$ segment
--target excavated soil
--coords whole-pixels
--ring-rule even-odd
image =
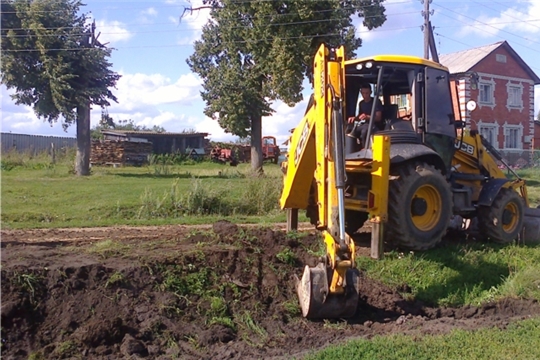
[[[361,294],[357,314],[347,321],[306,321],[299,313],[293,282],[293,275],[301,275],[304,264],[314,265],[321,241],[316,233],[307,232],[300,236],[287,236],[283,230],[257,227],[240,227],[222,220],[212,226],[193,228],[177,226],[136,228],[122,227],[101,229],[2,231],[1,303],[1,346],[3,359],[43,358],[132,359],[137,358],[160,359],[260,359],[301,357],[310,352],[348,339],[396,333],[417,335],[445,333],[457,328],[505,327],[509,322],[540,313],[538,302],[510,299],[481,307],[437,308],[403,298],[398,292],[362,275]],[[360,253],[367,253],[366,247],[359,246]]]

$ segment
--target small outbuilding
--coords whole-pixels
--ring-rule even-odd
[[[178,133],[164,132],[142,131],[112,130],[104,130],[102,131],[105,140],[149,142],[152,143],[152,153],[157,154],[169,154],[180,153],[185,154],[187,149],[205,149],[209,140],[205,138],[210,134],[206,133]]]

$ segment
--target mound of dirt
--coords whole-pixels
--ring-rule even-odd
[[[25,359],[29,357],[51,359],[78,357],[100,359],[142,358],[157,359],[235,359],[300,357],[307,352],[354,337],[369,337],[380,334],[403,333],[429,334],[447,332],[456,327],[470,329],[486,326],[506,326],[508,322],[540,311],[537,302],[512,300],[479,308],[467,307],[458,309],[430,308],[421,303],[405,301],[399,292],[363,276],[360,301],[356,316],[348,321],[307,321],[301,317],[292,279],[294,274],[300,275],[305,264],[315,265],[322,239],[315,233],[288,234],[263,227],[241,227],[221,220],[208,229],[168,228],[160,233],[159,228],[146,229],[122,228],[103,231],[103,237],[77,235],[73,241],[58,232],[40,236],[35,230],[26,239],[23,232],[3,233],[1,283],[2,356],[6,359]]]

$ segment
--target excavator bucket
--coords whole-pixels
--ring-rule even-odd
[[[526,208],[525,211],[524,221],[522,233],[522,237],[523,241],[530,243],[540,243],[540,208]]]
[[[315,267],[306,266],[301,279],[296,278],[296,288],[303,316],[310,319],[335,319],[351,317],[355,315],[359,298],[359,273],[357,269],[347,269],[345,279],[346,283],[344,287],[345,290],[343,294],[329,294],[328,272],[325,264],[320,263]]]

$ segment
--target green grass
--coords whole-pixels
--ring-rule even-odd
[[[526,180],[528,195],[531,207],[535,207],[540,205],[540,167],[531,168],[523,169],[517,171],[518,175]]]
[[[282,177],[279,167],[273,164],[265,164],[265,177],[257,178],[250,176],[250,164],[242,164],[236,168],[207,162],[190,165],[171,165],[165,175],[157,175],[153,166],[112,168],[108,167],[93,167],[91,177],[78,177],[72,174],[70,166],[63,163],[46,166],[48,159],[38,160],[26,161],[3,159],[1,196],[2,200],[2,228],[38,228],[83,227],[121,225],[150,225],[211,223],[224,217],[234,222],[247,223],[268,223],[285,221],[285,214],[278,209],[278,200],[281,189]]]
[[[399,288],[406,284],[411,290],[403,296],[417,299],[433,305],[444,306],[476,305],[508,296],[540,300],[540,246],[525,246],[513,245],[504,247],[497,244],[479,244],[448,246],[420,253],[404,253],[392,252],[385,254],[385,258],[379,261],[364,257],[357,258],[358,267],[366,271],[369,277],[377,279],[394,288]]]
[[[378,336],[370,340],[354,340],[343,345],[331,346],[316,354],[309,355],[304,359],[309,360],[343,359],[396,360],[448,360],[453,359],[465,360],[540,359],[540,317],[511,324],[505,330],[495,329],[485,329],[474,331],[455,330],[449,334],[436,336],[430,335],[421,337],[398,335],[382,337]]]

